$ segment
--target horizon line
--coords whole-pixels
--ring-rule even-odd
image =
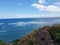
[[[60,18],[60,17],[24,17],[27,18]],[[22,18],[0,18],[1,19],[24,19]]]

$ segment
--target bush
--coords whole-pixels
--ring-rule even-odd
[[[0,45],[10,45],[6,43],[0,40]]]

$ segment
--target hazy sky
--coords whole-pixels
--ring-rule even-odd
[[[42,17],[60,17],[60,0],[0,0],[0,18],[29,18]]]

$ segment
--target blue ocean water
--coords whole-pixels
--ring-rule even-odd
[[[0,19],[0,40],[7,41],[5,42],[10,42],[16,39],[18,39],[23,37],[30,32],[33,31],[38,28],[46,25],[52,25],[58,23],[60,23],[60,18],[21,18],[19,19]]]

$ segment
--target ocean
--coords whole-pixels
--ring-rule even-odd
[[[2,40],[6,42],[10,42],[16,39],[18,39],[22,38],[27,34],[30,32],[31,32],[39,28],[40,26],[40,28],[46,25],[49,25],[50,26],[54,24],[59,24],[60,22],[60,18],[58,17],[59,18],[55,17],[57,18],[26,18],[12,19],[0,19],[0,40]]]

